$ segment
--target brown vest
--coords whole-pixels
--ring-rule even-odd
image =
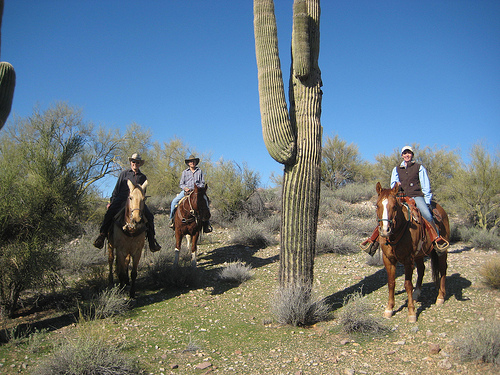
[[[419,196],[423,197],[424,195],[422,191],[419,178],[419,174],[420,164],[413,162],[406,167],[400,165],[397,167],[397,171],[401,185],[406,195],[410,197],[414,197]]]

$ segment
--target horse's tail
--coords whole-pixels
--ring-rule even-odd
[[[439,257],[436,251],[436,250],[433,249],[430,254],[431,261],[432,277],[434,283],[439,289],[440,278],[439,261]]]

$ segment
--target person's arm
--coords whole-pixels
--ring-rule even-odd
[[[424,199],[426,204],[429,205],[431,204],[432,196],[430,181],[426,169],[421,164],[419,171],[419,178],[422,192],[424,195]]]
[[[182,191],[185,191],[186,187],[187,189],[186,173],[185,173],[186,171],[184,170],[181,175],[180,181],[179,185]]]
[[[392,189],[395,185],[395,184],[400,182],[398,173],[397,172],[397,167],[394,167],[391,174],[391,179],[390,186]]]
[[[199,169],[199,174],[198,178],[196,182],[198,187],[202,187],[201,188],[205,187],[205,184],[204,175],[201,169]]]
[[[125,173],[123,172],[121,172],[118,178],[117,182],[110,198],[109,204],[110,202],[111,204],[114,200],[119,195],[121,183],[122,183]]]

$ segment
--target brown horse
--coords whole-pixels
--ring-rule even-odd
[[[145,181],[142,186],[134,184],[128,179],[129,196],[126,202],[124,213],[120,213],[120,220],[115,221],[113,227],[108,236],[108,246],[109,284],[113,286],[113,263],[116,252],[116,270],[121,288],[129,284],[129,279],[128,270],[130,261],[132,258],[132,265],[130,290],[129,294],[131,298],[135,298],[135,283],[137,275],[137,268],[141,257],[146,235],[146,222],[143,214],[144,210],[145,193],[148,181]]]
[[[376,188],[378,195],[376,209],[378,220],[379,240],[383,255],[384,264],[387,272],[389,295],[388,302],[384,315],[387,319],[392,316],[395,303],[395,278],[397,262],[403,263],[405,273],[405,281],[404,285],[408,296],[408,320],[416,323],[416,315],[414,301],[419,298],[425,269],[424,262],[424,257],[428,255],[431,257],[431,264],[433,279],[438,289],[437,305],[443,304],[446,295],[445,282],[447,267],[447,252],[438,255],[430,237],[425,230],[424,220],[417,211],[411,210],[408,206],[404,205],[402,199],[397,196],[398,186],[391,189],[383,189],[378,182]],[[447,240],[449,239],[449,227],[448,216],[442,207],[436,203],[436,210],[441,219],[437,223],[441,237]],[[417,280],[414,292],[412,281],[414,263],[417,267]]]
[[[208,186],[201,188],[195,185],[194,189],[179,202],[174,217],[175,236],[176,240],[174,263],[174,267],[178,267],[179,258],[179,254],[181,247],[183,237],[186,236],[187,242],[187,247],[191,249],[191,266],[196,269],[197,259],[197,244],[200,233],[202,229],[203,222],[210,220],[210,213],[206,199],[206,191]]]

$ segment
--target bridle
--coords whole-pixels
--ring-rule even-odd
[[[380,229],[380,222],[387,222],[391,229],[391,234],[387,237],[385,237],[386,241],[386,245],[396,246],[401,240],[411,220],[411,213],[404,222],[404,226],[397,228],[395,219],[387,219],[383,218],[377,220]],[[402,208],[397,198],[395,200],[397,205]],[[390,240],[391,236],[396,236],[391,242]],[[401,210],[401,214],[403,214],[402,212]],[[397,231],[395,230],[400,229]]]

